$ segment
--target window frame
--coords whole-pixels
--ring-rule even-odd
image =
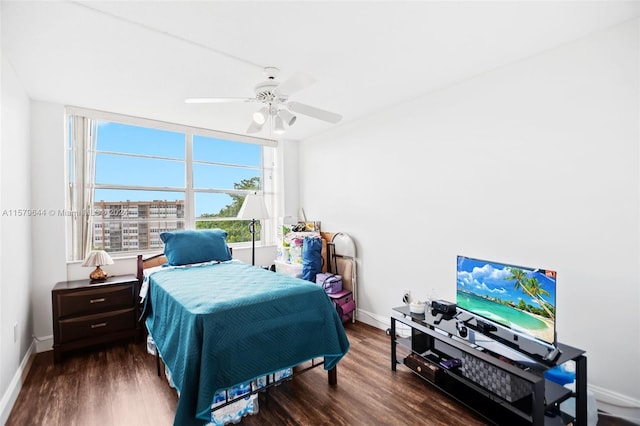
[[[99,121],[103,121],[180,133],[185,136],[185,149],[184,160],[159,155],[133,154],[95,150],[96,154],[122,155],[131,158],[136,157],[184,162],[185,174],[184,187],[157,187],[153,186],[95,183],[96,170],[93,166],[93,180],[90,191],[92,204],[96,189],[130,190],[184,193],[184,229],[196,229],[196,224],[204,219],[195,217],[195,199],[197,193],[217,193],[243,195],[257,191],[239,189],[195,187],[193,164],[200,164],[228,166],[252,169],[259,169],[261,187],[257,192],[262,194],[270,211],[274,213],[275,199],[274,174],[277,140],[242,135],[203,128],[77,107],[67,106],[65,110],[65,126],[67,147],[65,171],[66,181],[69,186],[66,199],[66,207],[71,214],[67,215],[67,261],[79,261],[86,257],[90,244],[85,244],[84,250],[77,249],[78,239],[83,238],[78,235],[76,221],[88,220],[88,240],[93,242],[93,227],[89,215],[72,213],[84,211],[77,204],[75,194],[83,183],[84,177],[78,175],[78,171],[74,166],[74,155],[75,144],[72,140],[72,128],[71,121],[73,116],[86,118],[84,124]],[[260,164],[256,167],[239,164],[193,159],[193,141],[195,136],[219,139],[227,141],[256,144],[262,146]],[[274,233],[269,229],[274,226],[273,218],[261,221],[260,232],[260,239],[257,243],[262,246],[275,243]],[[109,251],[113,258],[129,257],[133,254],[146,253],[156,253],[162,247],[136,250]],[[251,240],[229,244],[231,246],[242,246],[250,244]],[[239,220],[235,218],[205,219],[205,221],[218,221]]]

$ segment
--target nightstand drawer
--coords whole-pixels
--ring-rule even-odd
[[[57,299],[59,317],[64,317],[83,313],[100,312],[120,307],[129,307],[134,305],[135,292],[135,286],[128,284],[126,285],[117,285],[106,287],[102,287],[88,290],[84,289],[60,294]]]
[[[58,325],[59,329],[60,343],[64,343],[79,339],[102,335],[113,332],[135,328],[136,318],[136,308],[130,308],[105,313],[76,317],[64,320],[60,320]]]
[[[135,275],[110,276],[104,281],[97,283],[92,283],[88,279],[58,282],[51,291],[52,305],[54,362],[60,362],[65,352],[83,348],[99,344],[141,337],[141,324],[138,320],[139,316],[138,280]]]

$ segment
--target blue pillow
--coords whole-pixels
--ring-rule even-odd
[[[161,233],[160,237],[165,245],[164,252],[169,264],[174,266],[190,264],[211,261],[226,261],[231,260],[232,256],[226,241],[228,234],[225,230],[217,229],[195,230],[183,230]]]

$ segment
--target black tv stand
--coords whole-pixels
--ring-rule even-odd
[[[464,322],[454,317],[444,317],[435,322],[435,316],[411,313],[408,305],[392,309],[390,334],[391,340],[391,367],[394,372],[398,363],[402,363],[425,380],[473,410],[493,424],[567,425],[571,422],[578,426],[587,424],[586,356],[585,351],[559,343],[555,360],[534,359],[498,341],[482,347],[472,342],[462,329]],[[576,392],[544,378],[544,372],[571,359],[576,362]],[[494,387],[485,374],[478,377],[470,373],[472,365],[474,369],[486,369],[509,383]],[[575,400],[575,418],[560,411],[560,404],[571,398]],[[397,322],[411,329],[411,337],[402,338],[397,336]],[[408,356],[399,361],[396,354],[398,344],[407,349]],[[450,367],[450,360],[461,359],[464,367]],[[474,329],[476,339],[486,337]]]

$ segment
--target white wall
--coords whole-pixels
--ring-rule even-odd
[[[455,255],[460,254],[558,270],[558,339],[588,351],[590,385],[600,398],[635,405],[640,400],[638,362],[640,355],[640,294],[638,288],[639,193],[638,116],[638,21],[624,25],[439,91],[303,143],[298,148],[286,143],[285,158],[299,155],[301,180],[295,179],[296,170],[287,165],[282,183],[285,190],[301,187],[279,207],[287,215],[298,215],[298,205],[304,207],[308,217],[322,221],[323,230],[349,232],[358,244],[361,320],[386,328],[391,308],[400,304],[401,292],[408,287],[415,296],[426,295],[433,287],[440,297],[452,300],[455,295]],[[15,100],[7,94],[8,79],[3,60],[2,89],[2,209],[9,208],[6,198],[30,200],[34,208],[64,208],[64,131],[62,105],[30,102],[21,90]],[[65,264],[64,222],[55,216],[31,220],[33,236],[33,332],[45,350],[51,334],[50,290],[56,281],[84,278],[87,269]],[[15,370],[8,333],[5,311],[30,316],[32,308],[14,309],[15,301],[29,292],[29,283],[22,288],[7,288],[5,276],[25,278],[32,269],[24,265],[28,242],[5,260],[9,240],[4,218],[0,230],[2,303],[0,393]],[[111,266],[110,273],[134,273],[134,262],[130,259]],[[13,168],[31,154],[31,165],[10,174],[4,163]],[[258,263],[268,263],[273,257],[272,247],[258,253]],[[422,213],[407,214],[409,204],[415,204]],[[7,134],[19,142],[7,148]],[[6,118],[8,102],[17,104]],[[247,249],[233,252],[248,259]],[[32,149],[29,145],[29,113]],[[31,232],[23,221],[24,232]]]
[[[1,127],[0,186],[0,360],[0,424],[4,422],[21,386],[21,372],[32,350],[32,312],[30,299],[32,290],[31,235],[31,224],[35,218],[21,215],[25,209],[31,209],[30,167],[29,101],[13,69],[3,56],[1,76]]]
[[[558,271],[557,329],[559,341],[587,350],[590,387],[600,399],[635,406],[635,410],[606,407],[640,419],[640,346],[639,237],[638,20],[633,21],[438,91],[303,143],[300,147],[301,201],[308,214],[322,221],[324,230],[348,232],[357,242],[359,262],[359,319],[386,328],[392,307],[400,305],[403,289],[410,289],[415,297],[425,297],[433,287],[438,297],[455,301],[455,260],[457,254]]]
[[[64,108],[60,105],[31,101],[31,139],[33,144],[31,165],[32,193],[32,205],[36,208],[44,210],[48,213],[33,221],[33,263],[38,266],[33,270],[33,293],[32,300],[34,311],[34,327],[33,332],[37,339],[39,351],[52,346],[52,334],[51,289],[57,282],[67,280],[65,238],[65,218],[56,214],[65,209],[65,182],[64,165],[65,155]]]

